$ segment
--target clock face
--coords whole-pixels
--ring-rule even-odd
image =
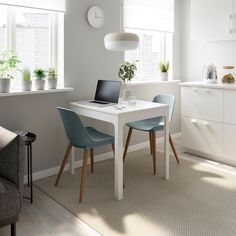
[[[97,6],[95,6],[91,7],[88,11],[87,16],[88,21],[91,26],[95,28],[99,28],[103,26],[104,22],[104,16],[103,12],[101,8]]]

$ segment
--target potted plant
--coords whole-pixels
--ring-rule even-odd
[[[45,84],[45,80],[44,80],[46,76],[46,73],[44,69],[40,68],[35,68],[34,73],[35,78],[34,85],[35,90],[44,90]]]
[[[131,91],[128,86],[129,80],[130,82],[135,75],[135,72],[137,69],[135,62],[134,63],[126,62],[124,64],[120,65],[119,71],[118,73],[119,79],[120,77],[123,82],[124,86],[123,91],[123,98],[124,102],[128,102],[129,98],[130,96],[131,98]]]
[[[160,62],[159,66],[160,72],[160,79],[164,81],[168,80],[168,74],[169,66],[169,62],[165,63],[164,62]]]
[[[3,93],[8,93],[10,90],[10,80],[13,79],[14,79],[13,74],[13,73],[17,68],[17,67],[20,62],[20,61],[18,58],[18,57],[14,51],[10,50],[4,50],[6,51],[0,52],[0,92]]]
[[[24,68],[22,71],[22,91],[31,91],[32,83],[31,77],[31,73],[29,69],[28,68]]]
[[[57,85],[57,81],[58,75],[57,71],[55,67],[50,67],[47,72],[47,78],[46,76],[47,81],[47,85],[48,89],[56,89]]]

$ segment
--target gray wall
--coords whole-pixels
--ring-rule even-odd
[[[182,34],[183,38],[182,43],[182,77],[184,81],[190,81],[201,80],[201,74],[203,65],[209,64],[210,62],[214,63],[217,67],[219,74],[222,73],[221,69],[223,65],[235,65],[236,61],[236,52],[235,54],[236,46],[236,41],[230,41],[208,42],[194,41],[190,40],[190,6],[191,0],[182,0]]]
[[[119,10],[120,4],[119,0],[114,0],[110,1],[104,0],[88,0],[84,1],[80,0],[67,0],[67,9],[65,17],[65,85],[75,88],[73,92],[22,96],[0,98],[0,106],[1,110],[0,121],[0,125],[12,130],[29,130],[37,134],[37,140],[33,145],[33,166],[35,172],[58,166],[64,154],[66,148],[67,142],[60,118],[56,110],[56,106],[67,106],[70,101],[91,98],[94,94],[97,79],[117,79],[117,72],[119,65],[123,60],[123,54],[118,52],[111,52],[104,49],[103,42],[104,35],[109,32],[115,31],[119,31]],[[133,91],[137,98],[151,100],[156,93],[172,93],[176,95],[177,99],[176,113],[174,119],[172,127],[173,132],[180,132],[180,101],[179,88],[177,84],[173,85],[153,85],[137,86],[133,86]],[[105,25],[100,29],[93,29],[87,24],[86,13],[89,7],[97,4],[103,8],[105,16]],[[179,78],[181,73],[180,58],[180,31],[176,27],[175,42],[175,51],[174,55],[176,64],[175,77]],[[112,130],[111,126],[101,122],[93,122],[94,126],[105,131]],[[134,135],[132,142],[134,143],[146,141],[148,137]],[[93,121],[85,119],[84,122],[89,124]],[[177,18],[177,27],[179,27],[181,21]],[[96,152],[99,153],[108,149],[101,149]],[[176,17],[180,16],[179,9]]]

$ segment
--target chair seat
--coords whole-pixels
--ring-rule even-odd
[[[94,128],[92,127],[86,127],[86,130],[88,134],[92,141],[88,148],[95,148],[101,146],[103,146],[109,144],[114,144],[114,137],[110,135],[100,132]]]
[[[160,131],[164,129],[164,122],[163,117],[157,117],[153,118],[142,120],[137,121],[128,123],[127,124],[128,127],[131,128],[142,131],[151,132]]]

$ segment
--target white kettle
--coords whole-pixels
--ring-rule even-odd
[[[203,69],[202,70],[202,79],[207,83],[217,83],[217,71],[215,66],[211,63],[210,64],[206,66],[204,65]]]

